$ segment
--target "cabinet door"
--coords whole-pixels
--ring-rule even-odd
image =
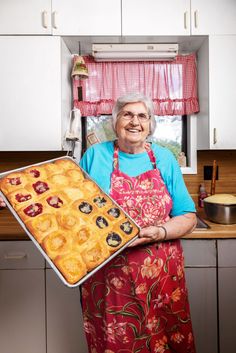
[[[59,37],[36,36],[0,36],[0,50],[1,54],[0,59],[0,120],[1,124],[0,135],[0,150],[5,151],[20,151],[61,150],[61,60],[61,43]]]
[[[83,329],[83,325],[80,302],[80,297],[79,288],[69,288],[63,285],[52,269],[46,269],[46,283],[47,317],[47,353],[87,353],[87,346]]]
[[[89,0],[85,1],[81,0],[70,0],[69,2],[66,0],[52,0],[52,26],[54,35],[117,35],[121,35],[121,0],[103,0],[97,1]]]
[[[216,268],[185,268],[186,280],[189,296],[191,315],[197,353],[207,353],[212,352],[217,353],[217,297]]]
[[[232,34],[236,34],[236,0],[191,0],[192,18],[191,17],[192,30],[191,34],[202,35],[209,35]]]
[[[8,34],[12,35],[17,34],[51,34],[51,0],[20,0],[0,0],[0,34],[3,35]]]
[[[28,269],[26,270],[0,270],[0,343],[0,349],[2,353],[11,353],[15,352],[24,353],[46,353],[45,319],[45,300],[44,277],[44,269],[32,270]]]
[[[176,1],[168,0],[164,1],[160,0],[150,0],[146,2],[142,0],[126,0],[122,2],[122,34],[125,35],[186,35],[190,34],[190,0],[182,0]]]

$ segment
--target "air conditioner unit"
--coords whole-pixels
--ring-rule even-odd
[[[178,53],[178,44],[169,44],[163,43],[159,44],[92,44],[92,54],[96,62],[109,61],[151,61],[158,60],[162,61],[174,59]]]

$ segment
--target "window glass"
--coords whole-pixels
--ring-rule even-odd
[[[156,121],[157,123],[156,128],[153,134],[148,140],[158,143],[163,146],[169,148],[174,154],[178,158],[179,154],[182,152],[186,153],[184,146],[185,146],[185,139],[188,137],[183,134],[184,128],[184,120],[182,116],[155,116]],[[116,137],[114,132],[112,128],[112,119],[111,115],[103,115],[99,117],[86,117],[86,147],[88,147],[92,144],[109,140],[114,140]]]

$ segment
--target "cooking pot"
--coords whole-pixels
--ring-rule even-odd
[[[236,203],[234,204],[228,204],[220,203],[208,202],[205,198],[204,201],[204,208],[207,218],[212,221],[216,223],[225,224],[232,224],[236,223]]]

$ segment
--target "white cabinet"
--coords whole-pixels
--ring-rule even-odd
[[[83,1],[85,0],[52,0],[52,31],[54,35],[75,35],[79,36],[84,35],[121,35],[121,0],[101,0],[97,1],[91,0]]]
[[[26,34],[57,35],[121,35],[121,0],[102,0],[98,1],[90,0],[85,1],[81,0],[40,0],[1,0],[0,5],[0,34],[3,35],[22,35]]]
[[[35,248],[32,243],[27,241],[15,242],[5,242],[1,241],[0,244],[0,335],[0,349],[1,353],[11,353],[15,352],[22,353],[46,353],[45,313],[45,294],[44,261],[42,257]]]
[[[26,34],[51,34],[51,0],[20,0],[0,0],[0,35],[19,34],[23,35]]]
[[[79,288],[68,288],[62,283],[52,269],[46,269],[46,287],[47,309],[47,353],[87,353],[87,346],[83,327],[83,323],[81,309]]]
[[[186,280],[189,296],[191,315],[197,353],[207,353],[212,352],[217,353],[217,346],[218,342],[217,335],[217,283],[216,260],[216,247],[215,240],[182,240],[182,245],[184,250],[185,262],[185,268]]]
[[[25,151],[62,150],[63,127],[68,119],[71,106],[71,83],[70,79],[71,61],[71,54],[60,37],[32,36],[0,36],[0,50],[1,54],[0,59],[0,121],[1,125],[0,134],[0,151]]]
[[[235,239],[233,240],[218,240],[218,261],[219,271],[218,275],[219,289],[219,333],[220,349],[220,353],[235,353],[235,341],[236,323],[235,319],[236,313],[236,304],[235,300],[236,296],[236,284],[235,280],[236,276],[236,259],[235,255],[236,251],[236,243]]]
[[[197,117],[197,147],[199,150],[210,149],[236,149],[236,141],[235,136],[236,132],[235,123],[235,107],[236,87],[235,83],[236,71],[235,61],[236,49],[236,35],[230,36],[209,36],[209,43],[206,39],[198,54],[198,67],[200,68],[198,77],[199,89],[199,94],[200,112]]]
[[[191,34],[196,35],[211,35],[232,34],[236,34],[236,0],[191,0]]]
[[[181,0],[177,1],[167,0],[164,1],[160,0],[150,0],[146,2],[142,0],[123,0],[122,5],[122,35],[126,36],[133,35],[184,35],[190,34],[190,0]]]

